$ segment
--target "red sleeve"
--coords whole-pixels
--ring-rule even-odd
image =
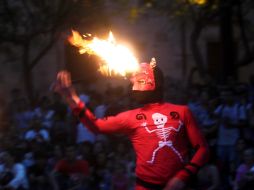
[[[128,112],[124,112],[119,114],[115,116],[108,117],[101,119],[97,119],[91,111],[87,108],[83,102],[80,102],[77,107],[73,109],[73,113],[80,118],[80,121],[88,128],[92,131],[96,133],[127,133],[129,129],[127,127],[129,126],[128,121],[129,116]]]
[[[196,174],[198,171],[199,167],[203,166],[208,160],[209,158],[209,149],[205,139],[197,125],[191,112],[188,108],[189,107],[185,107],[184,118],[184,122],[186,129],[188,138],[193,148],[196,150],[194,154],[189,163],[185,165],[184,169],[180,170],[177,174],[176,177],[186,182],[190,178],[191,174]]]

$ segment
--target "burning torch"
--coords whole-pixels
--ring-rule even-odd
[[[95,55],[101,58],[102,61],[99,66],[99,71],[103,74],[108,76],[113,75],[117,75],[126,76],[126,74],[136,72],[139,68],[139,64],[137,59],[131,51],[127,47],[117,43],[114,37],[112,32],[109,33],[108,39],[102,39],[95,37],[91,38],[89,34],[89,38],[87,38],[87,35],[81,35],[76,31],[72,31],[72,35],[68,39],[70,43],[78,48],[80,54],[86,53]]]

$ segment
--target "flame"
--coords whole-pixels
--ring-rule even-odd
[[[126,47],[120,44],[117,44],[112,32],[110,32],[107,40],[100,39],[96,37],[95,37],[91,39],[86,39],[87,35],[82,37],[77,31],[72,31],[72,36],[69,37],[69,42],[73,45],[79,48],[79,53],[81,54],[85,53],[92,54],[99,56],[103,61],[103,62],[100,66],[99,71],[103,74],[107,75],[111,75],[112,73],[117,74],[119,74],[125,77],[127,73],[131,73],[137,71],[139,68],[139,64],[137,59],[131,51]]]

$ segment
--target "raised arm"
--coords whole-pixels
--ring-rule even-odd
[[[72,85],[71,76],[69,72],[64,70],[62,71],[61,71],[57,74],[57,78],[53,85],[53,90],[60,94],[68,104],[71,108],[72,109],[77,108],[80,101],[80,99],[75,89]]]
[[[91,111],[86,107],[85,103],[81,101],[74,88],[72,85],[70,73],[66,71],[60,71],[57,75],[57,79],[53,87],[55,91],[62,95],[65,100],[72,110],[75,116],[77,116],[84,125],[92,131],[94,132],[111,133],[117,132],[122,133],[126,133],[127,127],[128,113],[123,113],[116,116],[101,119],[97,119]]]

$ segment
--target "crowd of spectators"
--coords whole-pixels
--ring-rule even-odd
[[[28,101],[22,94],[20,89],[12,89],[9,99],[1,98],[0,119],[0,189],[11,190],[15,189],[22,190],[41,190],[45,189],[56,190],[132,190],[135,183],[135,154],[127,138],[118,134],[113,135],[95,134],[86,129],[74,116],[58,94],[52,93],[47,96],[39,97],[37,103],[31,106]],[[210,160],[191,181],[190,190],[243,190],[254,189],[254,77],[251,78],[249,83],[240,83],[229,78],[223,86],[214,83],[194,84],[186,86],[180,86],[178,82],[166,77],[165,94],[165,100],[173,103],[188,104],[200,128],[203,132],[210,147],[211,154]],[[116,114],[121,111],[131,109],[137,106],[131,98],[129,91],[122,88],[122,87],[110,87],[104,92],[88,91],[80,94],[80,98],[88,105],[98,118]]]

